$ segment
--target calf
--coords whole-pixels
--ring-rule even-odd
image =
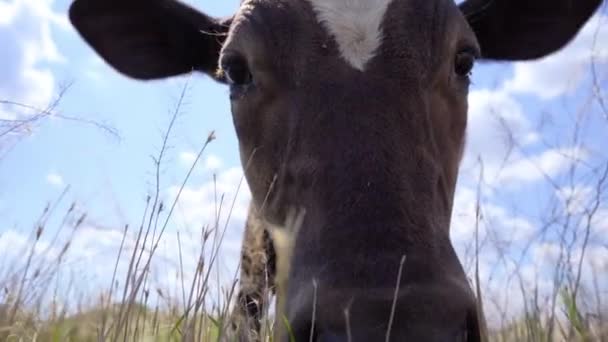
[[[259,330],[258,318],[266,303],[265,289],[273,289],[275,257],[268,227],[284,227],[291,211],[300,213],[288,263],[288,284],[280,291],[281,311],[297,341],[479,341],[482,337],[475,297],[449,238],[451,212],[467,122],[467,97],[471,71],[477,59],[501,61],[531,60],[553,53],[569,42],[599,6],[601,0],[467,0],[458,5],[451,0],[243,0],[234,17],[215,19],[175,0],[75,0],[70,10],[70,19],[86,42],[106,61],[122,74],[144,81],[199,71],[230,87],[232,115],[252,200],[243,249],[241,289],[238,308],[241,340],[250,338],[249,330]],[[288,339],[279,317],[276,340]]]

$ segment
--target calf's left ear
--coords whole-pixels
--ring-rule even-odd
[[[496,60],[506,60],[510,61],[535,59],[543,57],[559,50],[572,40],[601,4],[603,0],[467,0],[458,5],[477,36],[482,52],[482,58]]]
[[[145,80],[163,78],[183,74],[195,70],[201,71],[213,76],[216,70],[220,49],[230,25],[230,20],[220,20],[206,15],[176,0],[75,0],[69,9],[69,18],[73,25],[86,42],[109,64],[123,74],[136,79]]]

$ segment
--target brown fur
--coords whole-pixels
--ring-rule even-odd
[[[241,273],[237,298],[237,304],[232,315],[231,328],[241,336],[246,336],[250,340],[258,340],[258,336],[261,326],[261,320],[267,312],[269,296],[275,292],[275,285],[276,264],[274,248],[269,229],[255,207],[251,206],[245,227],[241,256]]]

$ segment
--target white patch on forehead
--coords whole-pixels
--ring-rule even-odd
[[[356,69],[363,70],[367,62],[373,58],[383,38],[381,27],[387,9],[392,0],[307,0],[312,4],[318,19],[335,39],[339,46],[342,57]]]

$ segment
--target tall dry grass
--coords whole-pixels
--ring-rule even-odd
[[[58,281],[61,268],[69,268],[64,257],[69,252],[74,237],[85,221],[87,215],[76,210],[76,203],[70,206],[54,235],[44,247],[40,246],[41,238],[47,238],[48,222],[57,213],[57,209],[68,193],[68,187],[56,201],[46,207],[35,224],[28,247],[16,254],[26,258],[17,269],[6,263],[0,265],[0,341],[207,341],[218,340],[227,331],[230,308],[236,289],[236,273],[233,281],[215,302],[222,306],[208,307],[213,280],[213,272],[235,203],[224,203],[222,195],[217,198],[217,214],[212,225],[202,227],[200,234],[200,251],[196,268],[190,281],[185,280],[182,260],[181,237],[177,232],[178,249],[180,264],[180,287],[173,296],[170,289],[155,288],[151,282],[151,265],[169,226],[181,194],[206,148],[216,138],[211,132],[203,143],[195,160],[186,174],[174,200],[168,205],[161,200],[161,168],[166,159],[169,139],[174,125],[180,113],[188,85],[183,88],[163,137],[159,153],[153,158],[154,166],[155,190],[142,205],[142,218],[136,230],[126,225],[122,231],[122,240],[114,262],[114,269],[109,288],[99,290],[94,298],[73,298],[79,290],[53,288],[50,284],[66,285]],[[226,222],[220,222],[220,212],[228,210]],[[120,263],[127,265],[126,272],[119,272]],[[50,252],[58,249],[62,252],[55,256]],[[68,229],[72,231],[67,236],[61,233]],[[131,240],[135,243],[127,247],[126,240]],[[80,283],[77,278],[69,286]]]
[[[77,286],[83,283],[78,279],[60,279],[70,267],[66,257],[73,245],[73,241],[86,219],[86,215],[73,204],[63,213],[58,212],[59,203],[65,203],[69,189],[46,207],[34,222],[28,243],[18,254],[21,258],[19,263],[13,264],[0,259],[0,341],[215,341],[227,336],[229,314],[237,288],[237,275],[227,284],[214,283],[214,267],[217,263],[235,202],[225,203],[221,193],[216,198],[216,216],[211,218],[212,224],[201,227],[199,234],[201,248],[194,270],[184,270],[181,234],[177,233],[179,288],[171,289],[155,287],[151,265],[166,234],[181,194],[205,150],[215,137],[211,133],[203,142],[195,161],[185,176],[175,199],[170,203],[164,203],[161,194],[161,168],[167,157],[169,139],[187,90],[186,83],[163,136],[160,150],[154,159],[155,190],[142,205],[142,217],[136,227],[126,226],[122,228],[122,241],[114,261],[114,269],[109,287],[81,295]],[[595,102],[605,112],[605,93],[602,78],[594,72],[594,90],[575,113],[571,113],[573,124],[564,140],[571,146],[601,154],[594,164],[582,159],[572,163],[565,177],[557,178],[545,173],[544,181],[551,190],[548,203],[539,217],[535,233],[523,250],[516,254],[510,253],[508,244],[496,237],[485,214],[484,191],[493,185],[485,178],[481,162],[474,215],[475,229],[474,242],[469,252],[473,261],[469,271],[475,291],[478,295],[480,312],[495,311],[499,318],[487,326],[490,341],[525,341],[542,342],[565,341],[608,341],[608,306],[606,302],[607,268],[591,268],[589,250],[599,248],[594,231],[603,210],[608,209],[608,158],[600,158],[606,147],[590,146],[585,137],[586,127],[596,123],[597,113],[589,110],[589,105]],[[523,302],[523,308],[514,317],[502,301],[493,297],[486,287],[492,279],[482,278],[479,264],[488,248],[498,255],[502,263],[494,266],[508,272],[508,278],[520,290],[509,293]],[[551,261],[550,284],[530,283],[520,266],[529,259],[532,248],[548,241],[556,242],[557,258]],[[273,316],[268,313],[264,325],[263,341],[272,341]],[[582,201],[577,193],[567,190],[582,186],[591,191]],[[53,236],[49,236],[49,221],[56,216],[61,217]],[[526,149],[510,138],[511,149],[526,156]],[[226,221],[221,223],[220,212],[228,212]],[[345,307],[344,314],[348,327],[349,311]],[[215,291],[221,298],[209,298]],[[507,136],[514,136],[505,125]],[[192,279],[186,279],[185,273],[193,274]],[[127,265],[126,270],[121,270],[120,264]],[[288,327],[288,322],[278,321]]]

